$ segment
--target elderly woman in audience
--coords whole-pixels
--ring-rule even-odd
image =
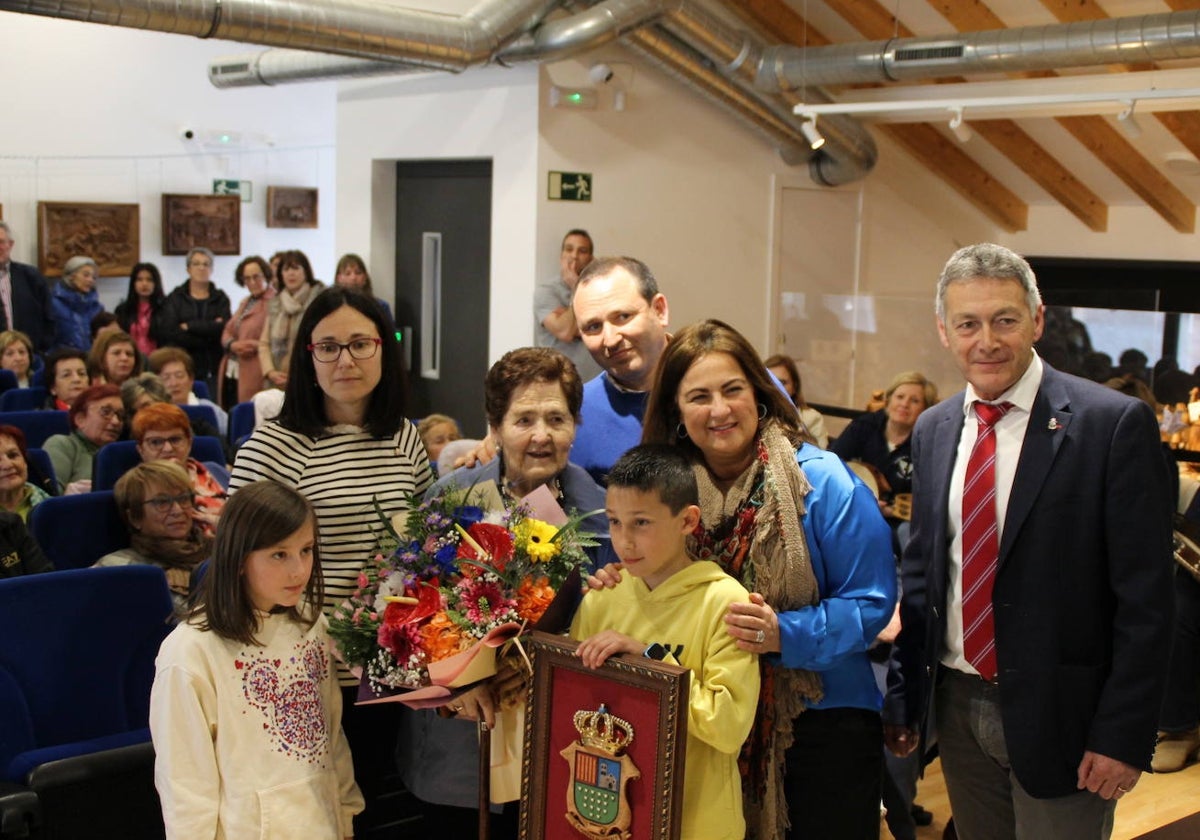
[[[884,407],[877,411],[859,416],[846,427],[829,448],[846,461],[858,460],[870,468],[878,484],[880,506],[886,516],[895,523],[895,511],[892,504],[897,494],[910,494],[912,485],[911,433],[919,415],[938,401],[936,386],[918,371],[907,371],[896,376],[884,393]]]
[[[798,411],[803,425],[813,437],[820,448],[828,448],[829,437],[825,427],[823,416],[815,409],[809,406],[804,399],[799,371],[794,360],[789,356],[778,354],[768,357],[765,361],[765,365],[779,380]]]
[[[139,352],[147,356],[157,348],[160,342],[162,325],[159,318],[165,299],[161,275],[154,263],[144,262],[135,264],[131,272],[126,298],[116,306],[114,314],[121,329],[132,337]]]
[[[123,430],[125,411],[118,386],[109,384],[90,386],[76,398],[68,412],[68,420],[73,430],[70,434],[50,436],[43,445],[53,464],[60,489],[69,494],[90,491],[94,456],[104,446],[119,439]]]
[[[208,248],[192,247],[187,254],[188,279],[173,290],[166,298],[160,314],[162,344],[168,344],[185,349],[194,361],[193,375],[215,392],[215,375],[223,352],[220,345],[220,337],[230,316],[230,302],[225,293],[211,282],[214,260],[214,256]]]
[[[99,278],[99,270],[96,262],[88,256],[73,256],[63,266],[61,281],[53,286],[51,293],[51,307],[56,329],[55,345],[59,347],[71,347],[85,352],[91,345],[91,319],[103,309],[96,290],[96,284]]]
[[[211,535],[214,530],[221,511],[228,496],[229,475],[224,465],[213,462],[201,462],[191,457],[192,431],[188,417],[178,406],[163,401],[139,409],[132,419],[131,434],[143,462],[172,461],[180,465],[188,474],[195,497],[196,515]]]
[[[68,411],[72,403],[90,384],[87,367],[87,356],[83,351],[72,348],[61,348],[51,352],[46,358],[43,378],[48,394],[44,409]]]
[[[22,430],[13,425],[0,425],[0,509],[16,514],[23,520],[27,521],[31,510],[50,495],[46,490],[29,480],[26,439]]]
[[[218,394],[222,405],[227,409],[238,403],[250,400],[263,386],[263,377],[259,354],[259,343],[266,321],[269,302],[275,295],[270,266],[261,256],[249,256],[240,263],[235,272],[235,282],[249,293],[240,303],[222,333],[221,342],[225,355],[222,360],[218,376],[219,387]]]
[[[30,383],[34,353],[32,342],[26,334],[17,330],[6,330],[0,333],[0,368],[12,371],[17,379],[18,387],[30,387]]]
[[[268,304],[267,322],[260,335],[258,349],[259,359],[264,378],[264,384],[280,388],[286,387],[290,362],[302,319],[307,308],[324,287],[314,276],[309,260],[300,250],[285,251],[281,258],[279,272],[280,290]]]
[[[358,577],[385,531],[375,505],[391,518],[407,513],[412,495],[423,493],[433,482],[429,464],[415,426],[405,418],[405,374],[398,341],[375,301],[360,292],[335,287],[317,294],[299,320],[282,410],[276,419],[259,426],[237,452],[230,485],[231,493],[254,480],[271,479],[294,487],[311,501],[318,519],[326,614],[331,613],[356,589]],[[343,725],[351,746],[358,781],[367,799],[366,822],[374,819],[375,802],[384,790],[382,781],[392,768],[391,750],[394,739],[385,730],[395,730],[395,712],[376,706],[353,706],[358,680],[343,668],[339,673],[345,699]]]
[[[588,512],[604,509],[605,495],[586,470],[568,461],[582,404],[583,385],[575,366],[565,355],[551,348],[531,347],[510,351],[491,367],[485,378],[485,411],[498,456],[487,464],[458,470],[440,479],[425,496],[430,499],[449,486],[466,487],[493,480],[510,509],[537,488],[547,487],[567,512]],[[406,787],[430,806],[426,816],[452,836],[465,836],[478,821],[478,759],[476,719],[494,720],[495,710],[490,691],[481,689],[458,698],[452,710],[458,719],[441,718],[433,712],[404,710],[397,759]],[[494,819],[497,837],[515,836],[515,809],[508,807],[503,815]],[[584,529],[607,537],[607,520],[600,513],[584,521]],[[616,560],[605,539],[602,560]]]
[[[102,334],[94,343],[88,356],[88,365],[93,384],[111,384],[119,386],[132,376],[142,372],[143,360],[135,345],[133,338],[128,334],[119,330]]]
[[[660,359],[646,408],[643,442],[674,444],[691,454],[701,498],[701,528],[688,539],[692,556],[717,562],[751,591],[750,603],[732,605],[724,621],[741,648],[760,654],[763,676],[759,712],[743,753],[746,816],[755,837],[784,838],[783,824],[790,821],[789,837],[863,838],[877,835],[883,761],[880,693],[866,652],[894,613],[896,581],[889,531],[871,494],[833,454],[818,449],[799,426],[795,408],[775,386],[754,349],[742,335],[723,322],[708,319],[676,332]]]
[[[159,376],[153,373],[142,373],[121,384],[121,394],[127,417],[132,424],[132,419],[139,411],[147,406],[158,403],[174,404],[165,386]],[[189,417],[192,436],[208,436],[220,439],[224,448],[225,442],[216,426],[203,418],[193,418]]]
[[[149,357],[148,364],[149,369],[160,377],[168,392],[172,402],[177,405],[206,406],[211,409],[215,417],[220,436],[224,437],[227,433],[228,423],[228,414],[210,399],[198,397],[194,390],[196,379],[196,369],[189,353],[179,347],[164,347],[156,351]]]
[[[176,462],[163,460],[137,465],[119,479],[114,488],[114,496],[118,510],[130,533],[130,547],[113,552],[101,558],[94,566],[155,565],[163,569],[177,610],[184,607],[190,594],[190,581],[197,566],[209,557],[213,541],[201,526],[194,507],[192,491],[186,472]]]

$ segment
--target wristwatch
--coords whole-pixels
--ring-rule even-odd
[[[643,652],[644,657],[660,661],[665,659],[669,652],[666,647],[657,642],[649,645]]]

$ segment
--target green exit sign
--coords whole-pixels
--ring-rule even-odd
[[[575,201],[591,201],[593,178],[592,173],[580,173],[549,171],[548,198],[552,200]]]

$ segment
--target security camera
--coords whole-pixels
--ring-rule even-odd
[[[185,141],[190,141],[195,139],[196,134],[194,130],[189,128],[187,129],[181,129],[181,138]]]
[[[611,81],[614,77],[614,72],[609,64],[603,63],[596,63],[591,66],[589,73],[589,77],[594,84],[605,84]]]

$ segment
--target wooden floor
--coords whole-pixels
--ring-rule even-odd
[[[1200,764],[1193,764],[1181,772],[1166,774],[1143,774],[1137,786],[1123,798],[1116,810],[1115,823],[1112,840],[1131,840],[1153,829],[1200,811]],[[932,826],[916,829],[919,840],[939,840],[950,815],[949,803],[941,773],[940,763],[935,760],[928,768],[918,787],[917,802],[935,815]],[[881,821],[881,837],[890,838],[885,824]]]

